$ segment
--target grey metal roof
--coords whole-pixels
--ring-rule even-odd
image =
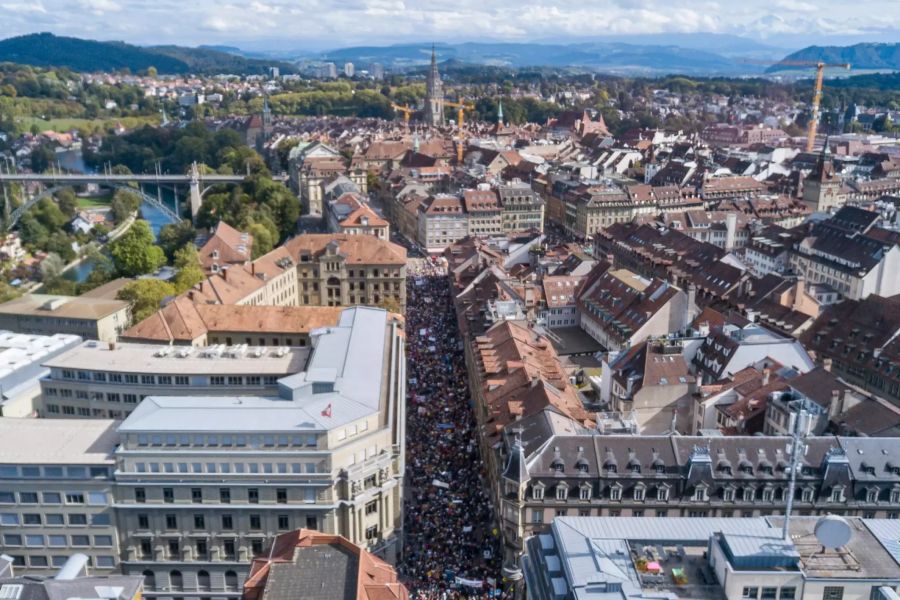
[[[888,553],[900,564],[900,520],[892,519],[864,519],[863,523],[876,538]]]
[[[356,306],[342,312],[337,326],[320,329],[311,333],[312,353],[305,370],[279,380],[280,398],[250,397],[147,397],[119,428],[120,432],[205,431],[245,432],[251,431],[294,432],[330,429],[362,418],[380,410],[385,364],[384,346],[387,334],[387,310]]]

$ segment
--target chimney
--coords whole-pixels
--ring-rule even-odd
[[[227,273],[228,269],[227,268],[223,268],[220,272],[223,279],[227,281]]]
[[[770,368],[767,367],[763,369],[762,374],[762,386],[765,386],[769,384],[771,371]]]
[[[736,237],[737,214],[734,212],[729,212],[726,216],[726,234],[725,249],[728,253],[734,248]]]
[[[832,359],[830,358],[824,358],[822,363],[822,367],[825,371],[830,373],[832,369]]]
[[[251,262],[251,274],[255,276],[256,273],[255,268],[255,262]]]
[[[842,403],[840,400],[840,393],[837,389],[831,391],[831,397],[829,403],[828,410],[829,418],[833,419],[843,412],[842,409]]]
[[[805,278],[801,276],[798,277],[795,285],[794,296],[794,300],[792,308],[795,310],[799,310],[801,303],[802,298],[805,292]]]

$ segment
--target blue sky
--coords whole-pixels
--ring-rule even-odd
[[[824,43],[869,40],[900,41],[900,0],[607,0],[335,0],[81,0],[0,0],[0,37],[41,31],[97,39],[118,39],[134,43],[229,44],[260,49],[317,48],[362,44],[386,44],[414,41],[532,41],[538,39],[564,40],[569,37],[686,32],[717,32],[753,37],[779,47],[795,47],[820,40]]]

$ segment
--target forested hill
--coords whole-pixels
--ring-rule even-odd
[[[853,69],[869,69],[900,70],[900,43],[889,44],[885,43],[861,43],[850,46],[811,46],[793,53],[784,58],[782,62],[768,67],[767,72],[773,72],[793,69],[797,67],[782,63],[797,61],[822,62],[832,64],[849,63]]]
[[[144,71],[152,66],[161,74],[174,74],[187,73],[210,74],[228,73],[239,74],[262,74],[271,66],[278,66],[285,72],[290,72],[290,65],[250,59],[207,48],[190,48],[174,46],[140,47],[120,42],[105,42],[58,36],[48,33],[39,33],[10,38],[0,41],[0,62],[10,62],[45,67],[63,67],[82,72],[129,70],[133,72]]]

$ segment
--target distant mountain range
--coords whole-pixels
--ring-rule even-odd
[[[293,68],[290,64],[252,59],[211,48],[190,48],[175,46],[140,47],[120,42],[105,42],[58,36],[48,33],[39,33],[10,38],[0,41],[0,62],[11,62],[46,67],[63,67],[78,71],[113,71],[128,69],[134,72],[143,71],[152,66],[161,74],[199,73],[204,74],[263,74],[271,66],[279,66],[283,72],[290,72]]]
[[[438,60],[445,64],[522,68],[537,67],[560,68],[628,75],[658,76],[667,74],[741,76],[797,70],[786,64],[774,64],[767,69],[767,60],[775,61],[787,51],[752,40],[723,34],[649,34],[643,35],[577,39],[562,43],[549,40],[544,43],[469,42],[436,45]],[[275,57],[275,53],[246,52],[236,47],[223,45],[198,47],[162,46],[141,47],[120,42],[102,42],[40,33],[0,40],[0,60],[39,66],[65,67],[79,71],[113,71],[127,68],[136,73],[152,66],[161,74],[197,73],[202,74],[262,74],[275,65],[284,73],[294,72],[295,65]],[[851,46],[811,46],[788,55],[782,61],[850,63],[854,69],[900,70],[900,44],[865,43]],[[416,69],[429,62],[432,46],[428,44],[401,44],[388,46],[357,46],[295,56],[307,60],[328,60],[338,63],[353,62],[361,66],[376,62],[393,69]]]
[[[798,61],[821,62],[831,64],[849,63],[852,69],[893,70],[900,70],[900,43],[891,44],[883,43],[861,43],[850,46],[811,46],[793,53],[784,58],[783,62]],[[788,70],[797,68],[788,64],[775,64],[768,68],[766,72],[775,72]]]

